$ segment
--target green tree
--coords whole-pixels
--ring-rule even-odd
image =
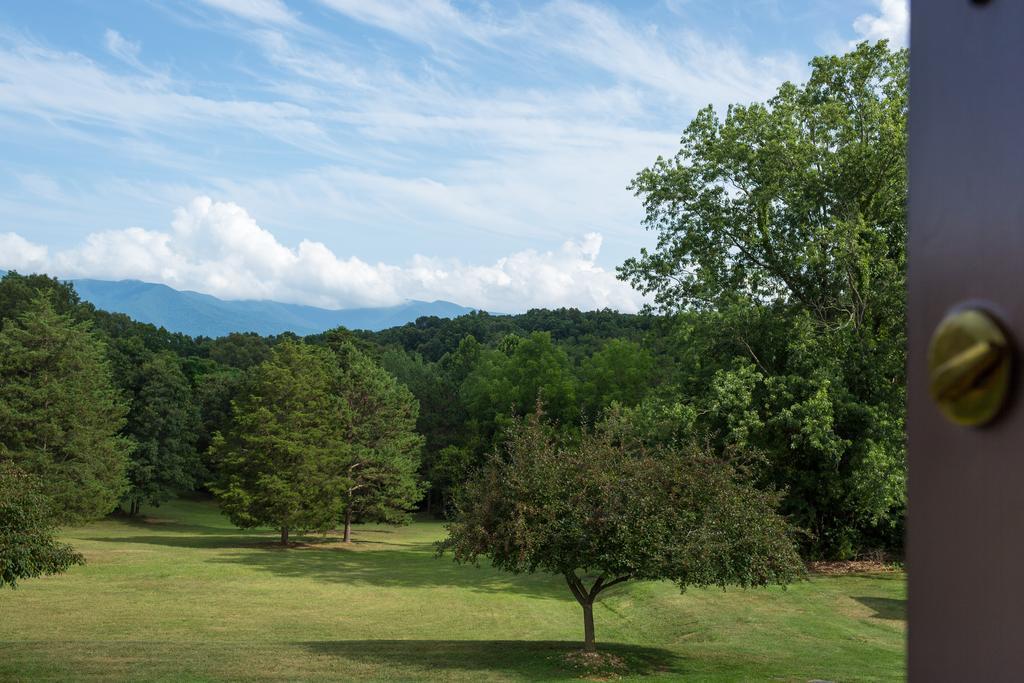
[[[227,433],[215,435],[211,451],[218,478],[209,485],[221,502],[221,509],[235,525],[245,529],[266,524],[280,530],[282,544],[287,544],[292,531],[323,531],[332,528],[341,515],[346,493],[349,488],[346,457],[348,446],[340,436],[339,425],[349,420],[348,407],[341,397],[343,378],[333,355],[325,349],[289,340],[275,346],[268,359],[254,368],[233,406],[233,418]]]
[[[43,293],[59,313],[74,314],[83,312],[83,306],[78,295],[70,284],[42,274],[23,275],[11,270],[0,279],[0,328],[5,320],[13,321],[32,308],[34,301]],[[77,319],[83,319],[81,315]]]
[[[180,360],[171,352],[162,352],[145,361],[136,371],[132,382],[133,400],[129,411],[126,430],[135,443],[128,470],[129,489],[124,496],[124,502],[128,504],[130,516],[137,514],[143,502],[158,505],[174,496],[179,491],[192,489],[199,466],[196,445],[200,424],[199,414],[194,402],[192,389],[182,370]]]
[[[575,423],[579,414],[576,397],[577,385],[571,362],[565,350],[555,344],[549,332],[535,332],[526,337],[508,335],[502,339],[497,350],[482,350],[472,371],[463,382],[461,393],[468,410],[480,433],[478,443],[489,446],[493,437],[510,424],[512,415],[523,415],[531,412],[538,398],[542,399],[551,417],[565,424]]]
[[[683,389],[701,409],[703,425],[716,434],[720,445],[739,444],[762,450],[770,459],[762,478],[788,491],[783,509],[812,533],[811,553],[845,557],[874,542],[899,545],[905,497],[905,300],[907,52],[891,52],[884,41],[874,45],[863,43],[847,55],[812,59],[810,78],[802,87],[786,82],[767,103],[731,107],[721,121],[712,108],[703,109],[684,132],[679,153],[640,172],[631,186],[645,203],[647,228],[658,232],[657,249],[625,261],[619,275],[653,298],[658,309],[682,318],[679,345],[692,351],[686,379],[699,382]]]
[[[582,362],[580,370],[581,380],[579,391],[579,400],[583,414],[589,417],[596,417],[613,402],[625,406],[635,406],[650,392],[655,382],[655,360],[653,355],[636,342],[622,339],[613,339],[606,342],[603,347]]]
[[[445,498],[452,483],[449,475],[453,473],[445,464],[450,460],[448,450],[464,440],[466,414],[458,395],[458,387],[441,368],[439,363],[428,363],[419,354],[407,352],[398,347],[391,347],[381,354],[380,364],[413,393],[419,405],[416,429],[425,439],[420,471],[422,478],[430,483],[426,496],[426,510],[431,513],[434,500],[440,500],[441,511],[445,506]]]
[[[344,541],[351,542],[352,521],[375,521],[398,524],[408,521],[408,514],[421,499],[423,491],[418,475],[424,439],[416,430],[419,404],[410,391],[390,374],[348,341],[329,343],[342,369],[341,396],[345,404],[344,416],[337,426],[344,446],[340,455],[344,461],[347,483],[343,503]]]
[[[222,365],[235,368],[246,369],[256,366],[270,357],[271,348],[276,341],[274,337],[264,337],[251,332],[248,333],[232,333],[226,336],[215,339],[203,339],[203,346],[210,359]]]
[[[425,475],[432,491],[436,492],[438,499],[439,507],[433,512],[442,517],[448,517],[454,492],[467,480],[474,462],[473,455],[470,449],[463,446],[450,445],[441,449],[432,455],[425,469]],[[431,512],[429,504],[426,511]]]
[[[209,359],[188,358],[185,367],[193,385],[193,395],[200,413],[200,424],[197,437],[196,450],[200,454],[201,466],[196,481],[205,482],[211,478],[210,448],[217,433],[226,433],[230,427],[232,416],[232,401],[241,395],[245,380],[245,372],[236,368],[221,365]]]
[[[19,580],[63,572],[71,566],[84,563],[84,558],[68,545],[56,542],[53,537],[55,526],[51,500],[42,494],[38,480],[9,463],[0,461],[0,587],[7,585],[15,588]]]
[[[0,333],[0,460],[11,462],[38,479],[47,495],[55,501],[59,523],[74,523],[102,516],[113,510],[125,489],[130,442],[118,434],[125,423],[126,409],[115,391],[101,341],[91,333],[89,323],[74,323],[69,314],[58,314],[46,295],[39,295],[18,319],[6,323]]]
[[[455,518],[438,552],[452,551],[456,562],[476,563],[483,556],[499,569],[515,573],[539,571],[563,576],[583,611],[585,648],[596,648],[592,605],[602,592],[625,581],[672,580],[683,590],[688,586],[758,586],[786,583],[802,574],[802,567],[785,520],[775,512],[778,495],[753,488],[741,469],[696,447],[649,449],[631,433],[629,423],[614,415],[599,428],[570,441],[544,425],[539,411],[511,428],[503,452],[496,453],[458,496]]]

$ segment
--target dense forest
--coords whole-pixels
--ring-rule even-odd
[[[83,303],[71,285],[47,276],[9,273],[0,282],[0,455],[32,475],[59,508],[50,525],[94,518],[120,508],[128,516],[187,491],[211,492],[237,526],[273,526],[286,544],[291,531],[322,531],[363,521],[407,522],[413,512],[464,520],[489,490],[481,481],[516,473],[509,435],[524,437],[539,419],[557,435],[543,453],[559,452],[579,466],[571,472],[528,449],[522,451],[565,481],[600,456],[613,472],[631,448],[643,450],[648,473],[678,458],[679,485],[697,491],[712,471],[721,490],[778,511],[792,524],[803,558],[849,558],[875,552],[901,553],[905,502],[904,379],[906,52],[891,52],[883,42],[840,56],[815,59],[810,80],[801,87],[786,83],[769,103],[731,107],[724,118],[704,109],[683,134],[680,152],[638,173],[631,188],[642,201],[659,245],[620,266],[620,276],[651,298],[644,314],[559,309],[504,316],[476,313],[452,319],[428,318],[380,332],[334,330],[314,336],[237,334],[215,339],[174,334]],[[42,533],[38,540],[55,570],[77,559]],[[456,542],[456,556],[471,559],[488,551]],[[728,465],[717,469],[688,470],[695,461]],[[552,491],[544,504],[553,506],[563,493]],[[466,502],[466,487],[481,494]]]

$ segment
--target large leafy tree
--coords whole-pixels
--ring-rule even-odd
[[[497,568],[514,573],[544,572],[562,576],[583,610],[585,648],[596,648],[593,606],[600,593],[625,581],[670,580],[680,586],[759,586],[790,582],[803,570],[786,521],[775,512],[778,495],[752,487],[742,469],[697,447],[651,449],[633,435],[631,426],[613,414],[600,428],[571,441],[547,428],[539,411],[512,426],[504,446],[461,491],[441,552],[451,551],[456,561],[474,563],[484,556]]]
[[[254,367],[233,407],[233,419],[226,433],[215,435],[211,451],[217,478],[209,487],[220,499],[222,510],[236,526],[243,528],[267,525],[280,530],[282,544],[287,544],[291,531],[329,530],[341,516],[344,496],[349,487],[346,468],[347,445],[341,437],[339,425],[346,421],[348,408],[341,396],[342,374],[334,356],[327,349],[289,340],[275,346],[268,359]]]
[[[9,463],[0,462],[0,586],[16,587],[19,580],[64,572],[72,565],[85,563],[83,557],[66,544],[55,541],[53,535],[55,525],[51,500],[42,493],[40,484],[37,479]]]
[[[57,314],[47,295],[39,295],[17,319],[6,321],[0,333],[0,461],[9,461],[38,479],[44,491],[56,504],[56,519],[63,523],[78,522],[106,515],[114,508],[126,488],[125,473],[131,443],[118,434],[124,425],[126,409],[113,386],[102,343],[90,330],[89,323],[75,323],[68,314]]]
[[[169,351],[153,355],[132,373],[131,389],[133,397],[126,428],[135,443],[128,470],[129,488],[124,497],[131,515],[137,514],[143,502],[158,505],[174,496],[179,491],[193,488],[199,464],[196,449],[196,441],[200,427],[200,417],[194,401],[192,389],[181,367],[181,361]]]
[[[788,491],[784,509],[812,533],[811,552],[835,556],[849,555],[871,543],[899,544],[905,485],[904,424],[907,52],[889,50],[884,41],[874,45],[863,43],[847,55],[813,59],[810,78],[802,87],[786,82],[768,102],[730,107],[723,120],[710,107],[701,111],[684,132],[678,154],[638,173],[632,187],[645,203],[647,227],[659,233],[657,247],[625,262],[619,274],[653,299],[662,312],[679,314],[678,345],[688,350],[681,376],[686,394],[700,408],[701,423],[721,444],[757,447],[769,455],[763,478]]]

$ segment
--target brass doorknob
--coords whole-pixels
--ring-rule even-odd
[[[1011,383],[1012,349],[1008,339],[996,321],[986,312],[975,309],[953,312],[939,324],[931,340],[928,357],[931,396],[945,416],[956,424],[967,426],[981,426],[995,418],[1006,401]]]

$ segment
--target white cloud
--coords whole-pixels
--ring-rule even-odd
[[[295,16],[281,0],[199,0],[204,4],[256,23],[291,25],[298,24]]]
[[[427,51],[402,49],[368,31],[333,31],[341,16],[317,26],[298,23],[297,14],[279,0],[201,0],[201,10],[187,14],[190,27],[224,34],[194,38],[249,42],[249,50],[218,64],[216,56],[196,74],[172,58],[164,74],[136,62],[164,59],[156,45],[141,47],[111,29],[104,38],[108,53],[138,68],[128,72],[108,62],[0,30],[0,130],[10,138],[96,148],[104,162],[92,176],[61,163],[59,201],[42,201],[48,185],[38,178],[0,189],[0,229],[84,235],[90,226],[161,225],[168,211],[199,194],[231,198],[254,213],[298,254],[298,231],[326,242],[334,251],[404,262],[414,253],[451,254],[475,262],[518,251],[528,261],[562,264],[567,258],[557,245],[594,231],[604,234],[603,266],[620,261],[650,239],[641,229],[642,204],[625,189],[635,172],[677,149],[679,136],[698,106],[764,98],[784,79],[798,80],[806,71],[802,60],[780,50],[756,54],[734,43],[667,26],[651,27],[608,5],[562,0],[521,4],[428,0],[321,0],[302,17],[329,15],[325,7],[427,47]],[[114,270],[89,256],[116,252],[117,233],[93,233],[69,266]],[[446,280],[426,274],[457,272],[465,280],[478,271],[459,262],[419,260],[402,268],[423,274],[439,292]],[[163,277],[159,262],[134,253],[121,259],[121,277]],[[520,261],[511,257],[487,267],[478,282],[511,281]],[[500,305],[500,288],[481,286],[478,304],[501,310],[523,306],[514,295]],[[167,275],[233,295],[231,288],[190,275],[187,260]],[[160,239],[142,230],[129,243],[159,254]],[[329,292],[341,302],[343,291],[320,286],[294,294],[295,301]],[[596,303],[621,291],[580,288]],[[167,257],[174,265],[183,237],[175,236]],[[536,270],[537,282],[556,282],[558,273]],[[384,298],[409,296],[410,280]],[[244,279],[238,290],[262,286],[256,278]],[[239,20],[217,21],[211,7]],[[551,305],[538,295],[529,305]]]
[[[739,46],[706,38],[691,30],[668,35],[661,34],[656,26],[638,27],[630,26],[618,15],[600,7],[572,0],[556,0],[544,7],[535,24],[534,31],[543,38],[543,43],[578,60],[603,70],[621,80],[638,84],[693,105],[701,106],[708,103],[723,107],[732,102],[761,99],[772,94],[782,81],[798,79],[805,71],[803,61],[790,52],[760,57],[752,56]]]
[[[210,98],[197,95],[159,75],[146,74],[125,76],[110,73],[82,55],[57,51],[23,40],[5,41],[0,33],[0,111],[35,117],[52,125],[66,123],[81,129],[103,126],[122,134],[130,132],[138,136],[165,134],[174,129],[219,129],[243,127],[310,152],[330,155],[338,148],[307,108],[290,102]],[[119,35],[113,42],[121,53],[131,58],[131,53]]]
[[[138,57],[141,49],[140,43],[126,40],[118,31],[111,29],[107,29],[104,36],[104,42],[107,49],[112,55],[129,64],[136,67],[141,67]]]
[[[63,199],[63,195],[59,183],[52,178],[46,175],[34,173],[27,173],[18,176],[19,183],[24,190],[37,197],[48,200],[55,201]]]
[[[609,307],[629,312],[639,309],[643,298],[596,263],[603,240],[597,232],[584,235],[579,241],[567,241],[557,250],[543,252],[528,249],[500,259],[489,265],[468,265],[456,259],[440,259],[416,255],[406,265],[370,264],[356,257],[341,258],[322,243],[303,239],[295,249],[282,244],[237,204],[198,197],[187,206],[176,211],[169,232],[133,228],[89,234],[83,245],[51,254],[45,246],[36,245],[14,233],[0,234],[0,268],[47,272],[63,277],[89,277],[107,279],[138,279],[208,293],[225,299],[266,299],[336,308],[395,304],[406,299],[444,299],[487,310],[514,312],[533,307],[575,306],[586,309]]]
[[[893,46],[900,47],[907,46],[909,39],[909,9],[907,0],[873,0],[879,10],[877,14],[867,13],[859,16],[854,20],[853,29],[860,36],[856,42],[863,40],[876,41],[882,39],[888,39]]]
[[[355,20],[386,30],[409,40],[431,46],[435,50],[451,55],[461,39],[504,52],[513,58],[556,53],[604,71],[623,82],[636,84],[699,106],[709,103],[722,107],[733,101],[747,101],[770,96],[781,81],[797,79],[806,72],[804,61],[790,52],[758,57],[733,44],[705,38],[693,30],[661,35],[656,26],[639,27],[630,25],[617,12],[575,0],[552,0],[535,10],[514,15],[499,22],[488,12],[476,17],[461,11],[446,0],[320,0],[323,4]]]
[[[15,233],[0,233],[0,268],[29,272],[37,272],[45,269],[48,263],[48,250],[45,246],[33,244]]]
[[[480,42],[486,41],[490,36],[503,32],[496,24],[472,19],[445,0],[319,0],[325,5],[360,22],[389,31],[415,42],[433,43],[441,36],[452,36],[459,35]]]

